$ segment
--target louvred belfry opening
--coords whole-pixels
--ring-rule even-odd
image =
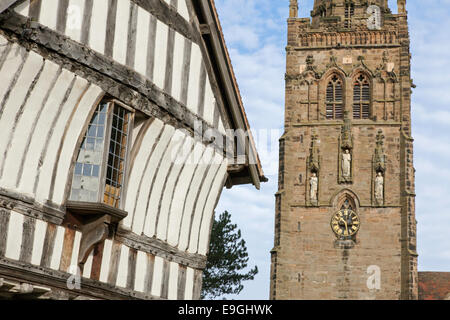
[[[366,75],[361,75],[355,79],[354,85],[353,106],[353,119],[368,119],[370,116],[370,100],[371,96],[370,91],[370,83]]]
[[[343,119],[343,84],[341,79],[337,75],[333,75],[331,79],[328,84],[326,94],[326,115],[327,119]]]

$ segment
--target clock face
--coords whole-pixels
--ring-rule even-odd
[[[353,210],[349,209],[343,209],[337,212],[336,212],[331,221],[331,226],[334,233],[340,238],[348,238],[355,235],[359,231],[360,227],[360,220],[358,215]]]

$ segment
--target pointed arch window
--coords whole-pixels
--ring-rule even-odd
[[[355,80],[354,84],[353,107],[353,119],[369,119],[370,115],[370,84],[369,80],[367,76],[360,74]]]
[[[76,160],[69,202],[101,203],[113,208],[120,209],[122,196],[129,141],[130,131],[134,116],[133,112],[114,100],[103,100],[98,106],[86,132]]]
[[[337,75],[333,75],[329,82],[327,86],[326,95],[326,119],[343,119],[343,83],[341,79]]]

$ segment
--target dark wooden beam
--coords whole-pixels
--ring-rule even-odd
[[[68,279],[71,275],[67,273],[59,271],[51,270],[47,268],[40,267],[40,268],[24,263],[7,259],[0,258],[0,278],[5,278],[22,283],[28,283],[31,285],[43,286],[48,287],[53,290],[65,292],[70,296],[83,296],[96,299],[119,300],[132,300],[136,299],[145,300],[161,300],[161,299],[150,295],[123,288],[120,288],[94,280],[85,278],[81,278],[81,289],[74,288],[73,290],[69,290],[67,286]]]
[[[203,270],[206,266],[206,257],[198,254],[193,254],[178,250],[177,248],[172,246],[161,240],[144,236],[140,236],[133,233],[119,228],[115,236],[115,240],[120,242],[129,247],[143,251],[177,263],[191,268]]]
[[[195,38],[193,34],[192,28],[189,22],[180,15],[174,7],[170,6],[165,2],[161,0],[131,0],[134,2],[170,27],[190,40],[195,42]]]
[[[14,192],[13,192],[0,188],[0,208],[3,208],[9,210],[13,209],[18,212],[26,216],[39,219],[48,222],[59,225],[63,222],[64,217],[65,213],[65,209],[61,207],[56,208],[54,205],[43,205],[36,202],[35,200]]]

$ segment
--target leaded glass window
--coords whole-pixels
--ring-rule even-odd
[[[128,145],[130,125],[132,114],[129,110],[124,108],[116,102],[107,100],[101,102],[97,108],[91,120],[85,135],[78,154],[74,169],[71,193],[69,200],[81,202],[101,202],[115,208],[120,208],[120,203],[123,187],[128,149]]]

